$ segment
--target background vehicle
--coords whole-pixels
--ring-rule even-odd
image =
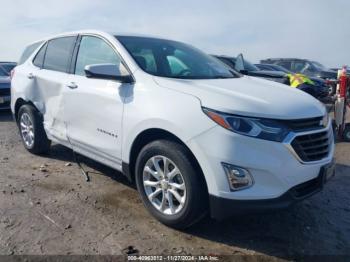
[[[339,72],[337,71],[342,69],[343,68],[332,68],[330,69],[336,72]],[[348,75],[350,75],[350,69],[348,66],[346,70]]]
[[[12,62],[0,62],[0,69],[1,69],[6,72],[7,75],[9,76],[12,70],[17,64],[18,63]]]
[[[10,104],[11,96],[10,92],[11,82],[9,75],[1,66],[0,68],[0,110],[5,110],[10,109]]]
[[[294,72],[295,73],[301,73],[308,76],[313,77],[319,77],[325,79],[334,79],[338,78],[334,71],[326,67],[320,63],[318,62],[305,59],[289,58],[268,58],[270,59],[265,59],[260,61],[261,64],[276,64],[285,68],[290,71]]]
[[[286,74],[289,73],[288,70],[279,71],[268,69],[261,70],[259,67],[251,63],[243,58],[243,55],[239,55],[238,57],[220,56],[214,56],[232,68],[238,71],[243,74],[256,77],[260,77],[269,80],[285,84],[286,80]],[[312,78],[315,84],[312,90],[315,97],[321,100],[325,99],[329,94],[331,92],[330,87],[325,80],[318,78]]]
[[[294,73],[281,66],[274,64],[255,64],[255,66],[259,68],[261,70],[274,71],[278,71],[288,73]]]
[[[51,141],[62,144],[83,155],[123,172],[130,180],[135,182],[143,203],[150,213],[164,224],[179,228],[187,227],[200,220],[209,210],[212,217],[220,219],[240,211],[287,207],[291,204],[321,190],[324,184],[334,173],[333,155],[334,149],[331,124],[324,106],[307,94],[280,84],[243,76],[216,59],[189,45],[175,41],[156,38],[127,35],[114,35],[98,31],[82,31],[59,35],[44,41],[13,73],[11,109],[17,121],[23,144],[30,153],[41,154],[49,151]],[[319,139],[317,146],[311,142]]]

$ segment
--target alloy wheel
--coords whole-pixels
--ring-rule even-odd
[[[143,186],[148,199],[157,210],[163,214],[168,215],[173,215],[179,213],[183,209],[186,199],[186,186],[182,175],[179,169],[172,160],[164,156],[158,155],[159,156],[154,156],[147,161],[143,170]]]
[[[23,140],[27,147],[31,148],[33,146],[34,142],[34,128],[33,123],[28,113],[24,113],[21,115],[20,122],[20,129]]]

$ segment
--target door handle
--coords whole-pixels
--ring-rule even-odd
[[[27,75],[28,79],[34,79],[34,77],[33,73],[30,73]]]
[[[74,89],[78,88],[78,85],[76,83],[72,82],[67,85],[67,87],[71,88],[69,89]]]

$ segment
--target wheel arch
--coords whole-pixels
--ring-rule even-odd
[[[129,163],[123,162],[123,172],[128,178],[131,182],[135,182],[135,166],[137,157],[142,148],[146,145],[154,141],[163,139],[173,141],[178,143],[185,147],[188,151],[190,155],[191,159],[198,170],[200,170],[200,175],[206,187],[208,193],[207,183],[202,169],[198,161],[193,153],[187,145],[178,137],[172,133],[164,129],[158,128],[151,128],[143,131],[137,135],[133,142],[130,150],[129,159]]]
[[[38,109],[31,101],[27,101],[22,98],[18,98],[15,103],[14,110],[14,116],[16,123],[18,119],[18,117],[19,109],[24,105],[29,105],[33,106],[37,111]]]

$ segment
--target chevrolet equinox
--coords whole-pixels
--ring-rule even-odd
[[[51,141],[69,147],[74,151],[120,171],[136,184],[143,203],[149,212],[164,224],[178,228],[187,227],[198,221],[208,213],[214,218],[221,219],[243,212],[280,208],[284,208],[321,190],[324,184],[334,173],[333,153],[334,149],[332,128],[325,107],[311,96],[301,91],[278,83],[239,74],[214,58],[191,46],[180,42],[145,36],[114,34],[97,31],[81,31],[59,35],[36,42],[36,48],[21,65],[17,66],[13,72],[11,108],[18,125],[24,146],[30,153],[43,154],[49,150]]]

